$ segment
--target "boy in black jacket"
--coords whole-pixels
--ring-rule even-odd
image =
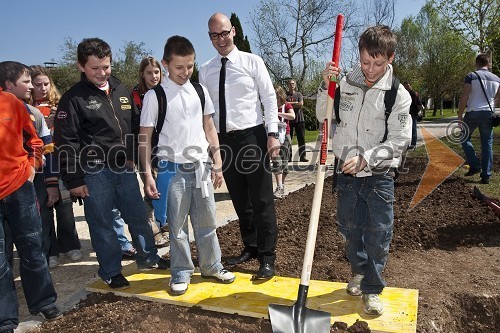
[[[112,288],[126,288],[130,284],[121,273],[121,250],[116,233],[113,228],[113,208],[117,208],[128,225],[134,245],[137,250],[136,261],[139,269],[168,269],[168,262],[158,256],[154,243],[152,231],[148,224],[146,213],[134,167],[132,124],[138,125],[138,113],[129,90],[117,79],[111,76],[111,49],[106,42],[97,38],[89,38],[82,41],[78,46],[77,52],[78,58],[77,65],[82,73],[81,80],[69,89],[61,98],[56,115],[54,130],[54,137],[60,164],[62,179],[72,194],[83,199],[85,215],[89,228],[91,239],[99,264],[98,275]]]

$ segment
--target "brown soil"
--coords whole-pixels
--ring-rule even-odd
[[[419,205],[409,212],[408,207],[427,163],[426,159],[408,157],[407,164],[411,173],[400,176],[396,184],[395,227],[389,262],[384,275],[389,286],[419,289],[419,298],[417,332],[500,332],[500,221],[485,204],[477,200],[471,195],[474,184],[456,176],[450,177]],[[115,296],[111,294],[91,294],[59,321],[43,323],[35,332],[126,332],[130,333],[139,332],[273,332],[268,320],[251,318],[206,311],[196,307],[188,308]],[[276,207],[280,231],[277,249],[276,270],[280,276],[300,277],[302,261],[314,187],[310,185],[277,201]],[[336,199],[331,190],[331,179],[326,179],[313,270],[311,279],[347,282],[350,276],[349,266],[346,260],[341,240],[336,231]],[[217,230],[224,257],[238,254],[242,247],[237,220]],[[369,332],[364,322],[358,322],[350,328],[340,322],[332,326],[332,332]],[[234,268],[241,271],[255,271],[259,264],[254,260]],[[500,159],[496,156],[495,165],[499,165]]]

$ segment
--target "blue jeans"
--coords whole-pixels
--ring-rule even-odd
[[[462,143],[462,147],[466,156],[467,161],[471,169],[481,169],[481,177],[490,177],[493,163],[493,129],[491,115],[493,114],[489,111],[470,111],[465,114],[463,121],[468,128],[468,138]],[[479,129],[481,145],[481,162],[476,155],[474,148],[471,141],[471,137],[476,128]]]
[[[382,272],[386,264],[389,252],[389,248],[393,233],[393,222],[394,182],[393,178],[387,175],[380,175],[360,178],[339,174],[337,181],[338,196],[337,211],[339,233],[345,237],[345,244],[346,252],[353,274],[363,274],[364,278],[361,283],[361,289],[364,294],[380,294],[386,285],[382,277]]]
[[[122,253],[113,224],[114,218],[112,209],[117,208],[128,225],[133,243],[137,251],[136,262],[139,268],[149,267],[157,263],[160,259],[155,246],[151,229],[148,224],[145,207],[140,191],[136,174],[133,170],[125,168],[117,170],[112,170],[108,168],[98,169],[86,168],[85,182],[88,188],[89,196],[84,199],[84,210],[91,238],[91,242],[96,254],[99,265],[98,274],[104,281],[121,272],[121,259]]]
[[[119,242],[122,252],[125,252],[130,250],[134,247],[133,246],[127,238],[125,234],[125,222],[121,217],[120,211],[116,208],[112,210],[113,212],[113,227],[117,235],[117,238]]]
[[[221,252],[216,232],[215,207],[215,202],[212,183],[209,181],[208,188],[209,196],[202,199],[202,192],[200,188],[196,188],[196,177],[194,171],[185,169],[181,166],[195,166],[194,164],[177,164],[178,169],[170,181],[168,195],[167,214],[169,223],[170,251],[171,264],[170,268],[172,276],[171,283],[185,282],[189,283],[191,276],[194,272],[194,266],[192,262],[187,230],[189,214],[197,249],[199,266],[203,275],[211,275],[223,268],[221,261]],[[158,172],[158,180],[165,174]]]
[[[35,315],[44,310],[53,307],[57,297],[46,260],[42,250],[41,221],[36,199],[35,189],[31,182],[26,181],[20,188],[0,201],[0,331],[14,329],[18,324],[18,301],[14,284],[12,268],[8,262],[5,253],[5,240],[4,223],[8,224],[20,258],[20,272],[22,285],[28,308],[31,314]]]
[[[411,115],[412,121],[412,128],[411,141],[410,146],[411,146],[415,147],[417,142],[417,116],[415,115]]]

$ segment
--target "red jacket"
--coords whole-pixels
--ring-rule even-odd
[[[43,142],[38,137],[31,118],[26,109],[26,107],[18,98],[11,94],[0,90],[0,200],[13,193],[23,185],[30,176],[32,166],[38,169],[42,164],[42,150]],[[23,144],[29,147],[28,151],[24,148]]]

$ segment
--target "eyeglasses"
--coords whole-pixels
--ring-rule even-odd
[[[231,30],[225,31],[219,32],[221,33],[212,32],[208,32],[209,36],[211,40],[216,40],[220,37],[225,38],[227,38],[231,32],[231,31],[233,27],[231,27]]]

